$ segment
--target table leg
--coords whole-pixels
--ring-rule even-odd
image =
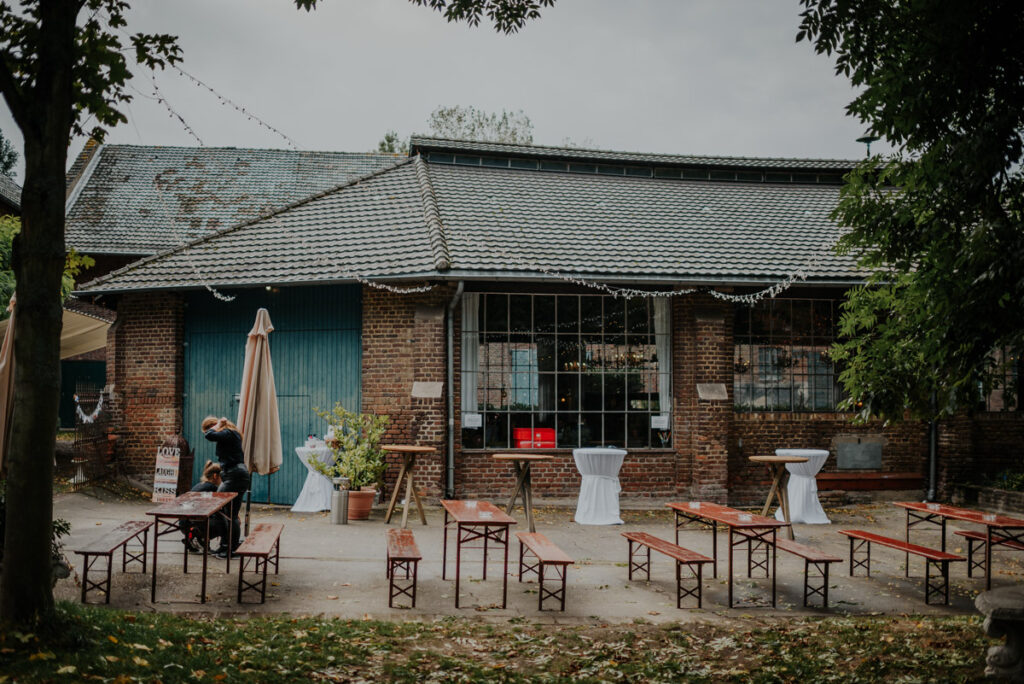
[[[405,469],[405,498],[403,506],[401,529],[406,529],[408,524],[408,515],[410,507],[413,502],[413,493],[414,489],[413,478],[413,470],[412,467]],[[401,483],[397,483],[400,485],[396,487],[396,493],[401,487]]]
[[[713,578],[717,579],[717,521],[712,521],[712,528],[713,564]],[[731,578],[730,580],[730,592],[731,590]]]
[[[508,563],[508,549],[510,542],[509,528],[505,525],[504,530],[504,557],[503,580],[503,595],[502,608],[505,609],[507,604],[507,593],[508,573],[507,569]],[[542,594],[543,580],[543,567],[540,571],[539,583],[541,602],[543,598]]]
[[[442,568],[442,580],[446,580],[446,564],[447,544],[449,524],[448,517],[448,512],[445,508],[444,515],[444,526],[443,545]]]
[[[776,605],[776,589],[777,567],[777,549],[776,545],[777,539],[777,529],[773,528],[771,532],[772,536],[772,544],[770,550],[772,554],[772,603],[773,609]],[[805,577],[806,575],[806,567],[805,569]]]
[[[524,504],[529,531],[533,534],[536,530],[533,513],[532,486],[532,482],[531,463],[526,463],[524,469],[525,476],[523,482],[523,496]]]
[[[209,544],[209,527],[210,517],[206,516],[206,532],[205,537],[207,541],[203,545],[203,558],[202,569],[201,590],[200,603],[206,603],[207,564]],[[229,539],[228,547],[230,556],[231,547],[230,534],[230,524],[228,533]],[[186,556],[189,554],[186,548]]]
[[[455,608],[459,607],[460,573],[461,556],[462,536],[463,531],[461,523],[457,523],[456,554],[455,587]]]
[[[409,480],[412,490],[412,494],[414,499],[423,525],[427,525],[427,522],[421,498],[413,483],[413,478],[411,470],[408,475]]]
[[[794,540],[795,538],[792,527],[790,514],[788,492],[788,488],[789,474],[783,465],[779,474],[780,483],[777,493],[780,498],[780,506],[782,510],[784,521],[791,524],[787,529],[787,534],[790,540]]]
[[[517,498],[522,490],[528,470],[529,464],[523,464],[519,461],[512,461],[516,475],[516,482],[512,493],[510,497],[505,510],[506,514],[511,515]],[[524,504],[525,507],[525,499]]]
[[[769,465],[769,470],[772,477],[772,483],[764,506],[761,513],[762,516],[767,516],[774,498],[776,498],[778,489],[780,474],[774,465]]]
[[[487,576],[488,546],[489,536],[489,528],[485,525],[483,539],[484,543],[483,550],[483,567],[482,580],[486,582]]]
[[[154,540],[153,563],[153,570],[151,586],[151,602],[155,602],[156,584],[158,549],[158,540],[160,535],[159,530],[160,520],[160,516],[154,516]]]
[[[396,483],[395,488],[388,506],[386,513],[385,524],[389,523],[393,514],[405,475],[407,461],[403,456],[403,460]]]
[[[728,570],[729,574],[728,581],[728,607],[733,608],[733,565],[734,541],[733,537],[734,533],[732,526],[729,526],[729,551]]]

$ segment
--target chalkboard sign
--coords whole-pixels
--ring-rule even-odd
[[[880,469],[882,465],[882,441],[874,439],[853,441],[836,441],[837,469]]]
[[[160,503],[174,500],[177,494],[180,448],[163,446],[157,452],[152,501]]]

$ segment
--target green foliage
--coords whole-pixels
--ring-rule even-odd
[[[972,682],[984,679],[985,649],[995,642],[984,635],[981,616],[907,616],[792,618],[773,621],[735,615],[726,626],[699,621],[662,624],[546,624],[515,618],[504,624],[452,617],[435,620],[388,621],[256,615],[232,619],[147,611],[130,613],[67,602],[58,604],[55,624],[41,632],[0,631],[0,671],[12,681],[88,681],[237,682],[350,681],[567,682],[571,681],[692,682]]]
[[[385,133],[383,138],[378,143],[377,152],[388,154],[396,154],[407,155],[409,150],[408,139],[402,141],[399,135],[395,130],[390,130]]]
[[[555,0],[410,0],[414,5],[427,6],[443,14],[450,23],[464,21],[471,26],[478,26],[482,17],[486,15],[493,24],[495,29],[506,34],[515,33],[529,21],[539,18],[541,7],[553,7]]]
[[[523,111],[511,112],[504,110],[500,113],[488,113],[471,106],[457,106],[439,107],[432,112],[428,123],[432,133],[440,137],[455,139],[520,144],[531,144],[533,140],[532,130],[534,125]]]
[[[995,488],[1014,491],[1024,491],[1024,471],[1013,469],[1007,469],[988,479],[987,484]]]
[[[334,438],[328,442],[334,458],[333,463],[323,463],[313,455],[309,461],[317,471],[330,478],[340,477],[349,478],[351,489],[357,490],[364,486],[376,485],[381,481],[386,467],[386,454],[379,448],[390,417],[366,413],[350,412],[339,401],[330,412],[315,408],[314,413],[319,417],[326,420],[333,429]]]
[[[14,216],[0,216],[0,320],[6,319],[9,315],[7,311],[8,304],[15,291],[15,276],[11,262],[12,254],[12,247],[14,236],[21,230],[21,223],[19,218]],[[72,248],[66,255],[64,275],[62,279],[61,294],[62,299],[66,299],[74,289],[75,279],[82,271],[95,265],[94,258],[81,254]]]
[[[13,172],[19,158],[18,154],[10,140],[3,135],[2,131],[0,131],[0,174],[13,178]]]
[[[847,365],[840,376],[850,397],[849,406],[868,416],[891,418],[939,416],[976,404],[979,393],[996,385],[1005,369],[993,361],[993,349],[1024,347],[1024,178],[1021,167],[1024,138],[1024,15],[1017,0],[994,0],[984,3],[918,2],[914,0],[805,0],[798,40],[812,40],[816,51],[834,57],[837,73],[847,76],[859,93],[847,110],[866,124],[870,132],[887,138],[898,150],[890,159],[870,158],[849,175],[833,217],[847,232],[839,250],[855,255],[873,274],[867,287],[854,289],[845,304],[840,329],[846,339],[835,346],[832,356]]]

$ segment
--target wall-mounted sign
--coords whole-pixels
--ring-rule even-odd
[[[482,427],[482,415],[478,413],[465,413],[463,416],[462,426],[465,428],[478,428]]]
[[[180,449],[176,447],[160,447],[157,452],[152,501],[160,503],[172,501],[177,497],[177,486],[180,456]]]
[[[658,430],[669,430],[669,415],[651,415],[651,429]]]

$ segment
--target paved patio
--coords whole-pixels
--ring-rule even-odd
[[[198,557],[193,557],[187,577],[181,570],[182,545],[170,535],[161,540],[157,603],[149,603],[150,574],[121,574],[119,560],[114,569],[111,607],[137,611],[151,610],[212,615],[242,615],[268,613],[317,614],[347,618],[424,619],[455,615],[502,621],[515,617],[563,623],[716,621],[751,615],[773,618],[798,615],[931,614],[975,614],[973,599],[984,587],[983,577],[967,578],[965,562],[951,565],[950,606],[924,605],[924,561],[911,557],[911,579],[904,578],[904,554],[890,549],[872,547],[872,577],[849,577],[848,561],[831,566],[828,610],[802,607],[803,561],[784,552],[778,556],[778,604],[770,606],[770,580],[745,578],[745,555],[738,553],[735,586],[736,608],[727,608],[727,535],[719,533],[719,578],[704,577],[704,609],[676,609],[673,561],[654,553],[651,583],[627,578],[627,545],[620,532],[641,530],[669,540],[673,536],[672,518],[663,501],[624,502],[624,526],[581,526],[572,521],[574,501],[538,501],[536,527],[577,561],[569,570],[566,612],[537,611],[536,584],[516,582],[517,541],[510,548],[508,607],[501,610],[500,552],[492,551],[487,582],[480,581],[479,551],[470,551],[463,563],[461,608],[454,609],[454,580],[441,580],[442,512],[436,502],[427,506],[428,526],[409,520],[424,559],[420,564],[417,608],[387,608],[383,507],[374,510],[369,521],[332,525],[327,513],[293,514],[285,508],[254,505],[252,520],[284,523],[280,576],[272,577],[266,603],[238,605],[235,600],[237,575],[225,576],[223,560],[211,559],[206,605],[199,604]],[[72,577],[57,583],[56,597],[78,601],[81,558],[70,551],[129,519],[147,519],[145,512],[154,504],[122,501],[99,488],[83,493],[58,495],[53,513],[72,522],[72,532],[64,546],[75,567]],[[852,527],[903,538],[904,511],[885,502],[829,510],[832,525],[794,525],[797,540],[848,559],[848,541],[835,530]],[[1024,553],[996,550],[993,587],[1024,583]],[[681,533],[681,545],[710,556],[711,531],[695,529]],[[951,532],[960,526],[952,522],[948,535],[948,551],[966,555],[966,544]],[[918,535],[914,542],[938,546]],[[523,523],[522,509],[513,513]],[[102,596],[94,591],[91,602]]]

